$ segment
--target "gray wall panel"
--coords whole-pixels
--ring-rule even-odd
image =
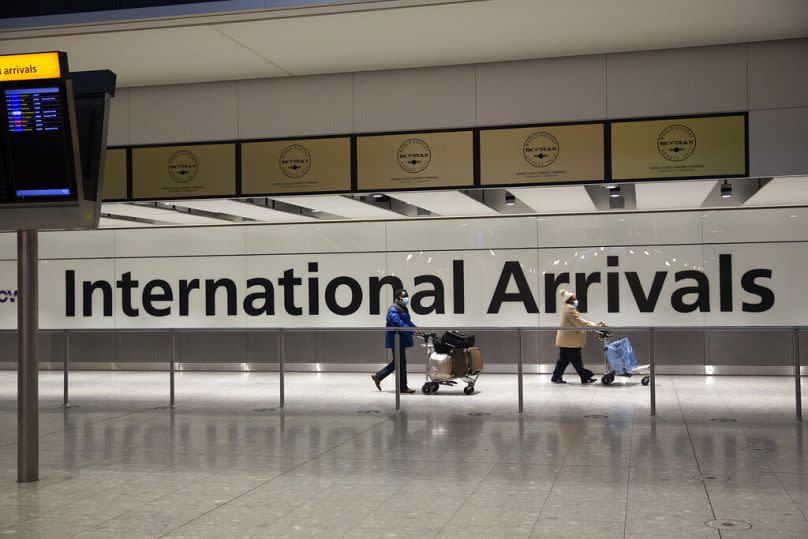
[[[515,124],[599,119],[606,117],[606,55],[597,55],[514,62],[482,64],[477,66],[476,85],[477,125]]]
[[[475,122],[475,66],[453,66],[436,68],[357,73],[354,79],[354,127],[359,132],[364,132],[473,126]]]
[[[102,363],[107,364],[115,362],[115,334],[111,332],[107,333],[83,333],[71,333],[70,340],[70,357],[71,361],[94,363]]]
[[[607,55],[608,113],[610,118],[675,114],[690,114],[745,110],[747,106],[747,45],[732,45],[728,46],[691,48]]]
[[[749,115],[749,144],[750,176],[755,177],[802,174],[808,173],[808,107],[802,108],[757,111],[752,111]]]
[[[280,358],[279,351],[280,336],[278,332],[273,331],[259,332],[252,331],[246,333],[246,354],[248,363],[278,363]]]
[[[751,331],[747,332],[731,331],[713,331],[706,334],[706,363],[714,365],[753,366],[768,365],[791,365],[793,360],[792,334],[788,331]]]
[[[117,354],[116,363],[156,363],[168,365],[170,358],[170,351],[171,341],[170,336],[167,332],[156,333],[152,332],[136,333],[127,333],[121,333],[116,335],[117,341]]]
[[[808,46],[808,39],[802,39],[748,44],[749,73],[749,106],[751,110],[758,109],[800,107],[808,106]]]
[[[225,332],[183,331],[180,335],[180,357],[178,361],[200,363],[216,362],[231,363],[245,363],[245,337],[244,332]]]

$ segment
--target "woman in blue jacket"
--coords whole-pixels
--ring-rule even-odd
[[[395,292],[395,299],[388,311],[386,319],[386,327],[417,327],[412,321],[407,306],[409,302],[409,297],[406,290],[400,289]],[[413,346],[413,331],[400,331],[399,336],[400,370],[400,393],[416,393],[407,386],[406,358],[405,349]],[[394,331],[387,331],[385,338],[385,349],[392,349],[393,360],[371,377],[377,388],[381,391],[381,381],[395,370]]]

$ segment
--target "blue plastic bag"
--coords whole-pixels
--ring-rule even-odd
[[[615,374],[623,374],[628,373],[638,366],[637,360],[632,347],[627,337],[626,337],[611,343],[607,346],[605,351],[607,360],[611,368]]]

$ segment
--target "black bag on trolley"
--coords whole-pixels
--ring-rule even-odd
[[[476,340],[474,335],[466,335],[456,331],[446,331],[441,338],[441,343],[445,349],[451,350],[456,349],[464,350],[475,345]]]

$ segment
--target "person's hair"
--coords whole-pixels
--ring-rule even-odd
[[[399,289],[395,291],[395,299],[398,299],[402,297],[402,295],[406,294],[408,295],[407,291],[404,289]]]

